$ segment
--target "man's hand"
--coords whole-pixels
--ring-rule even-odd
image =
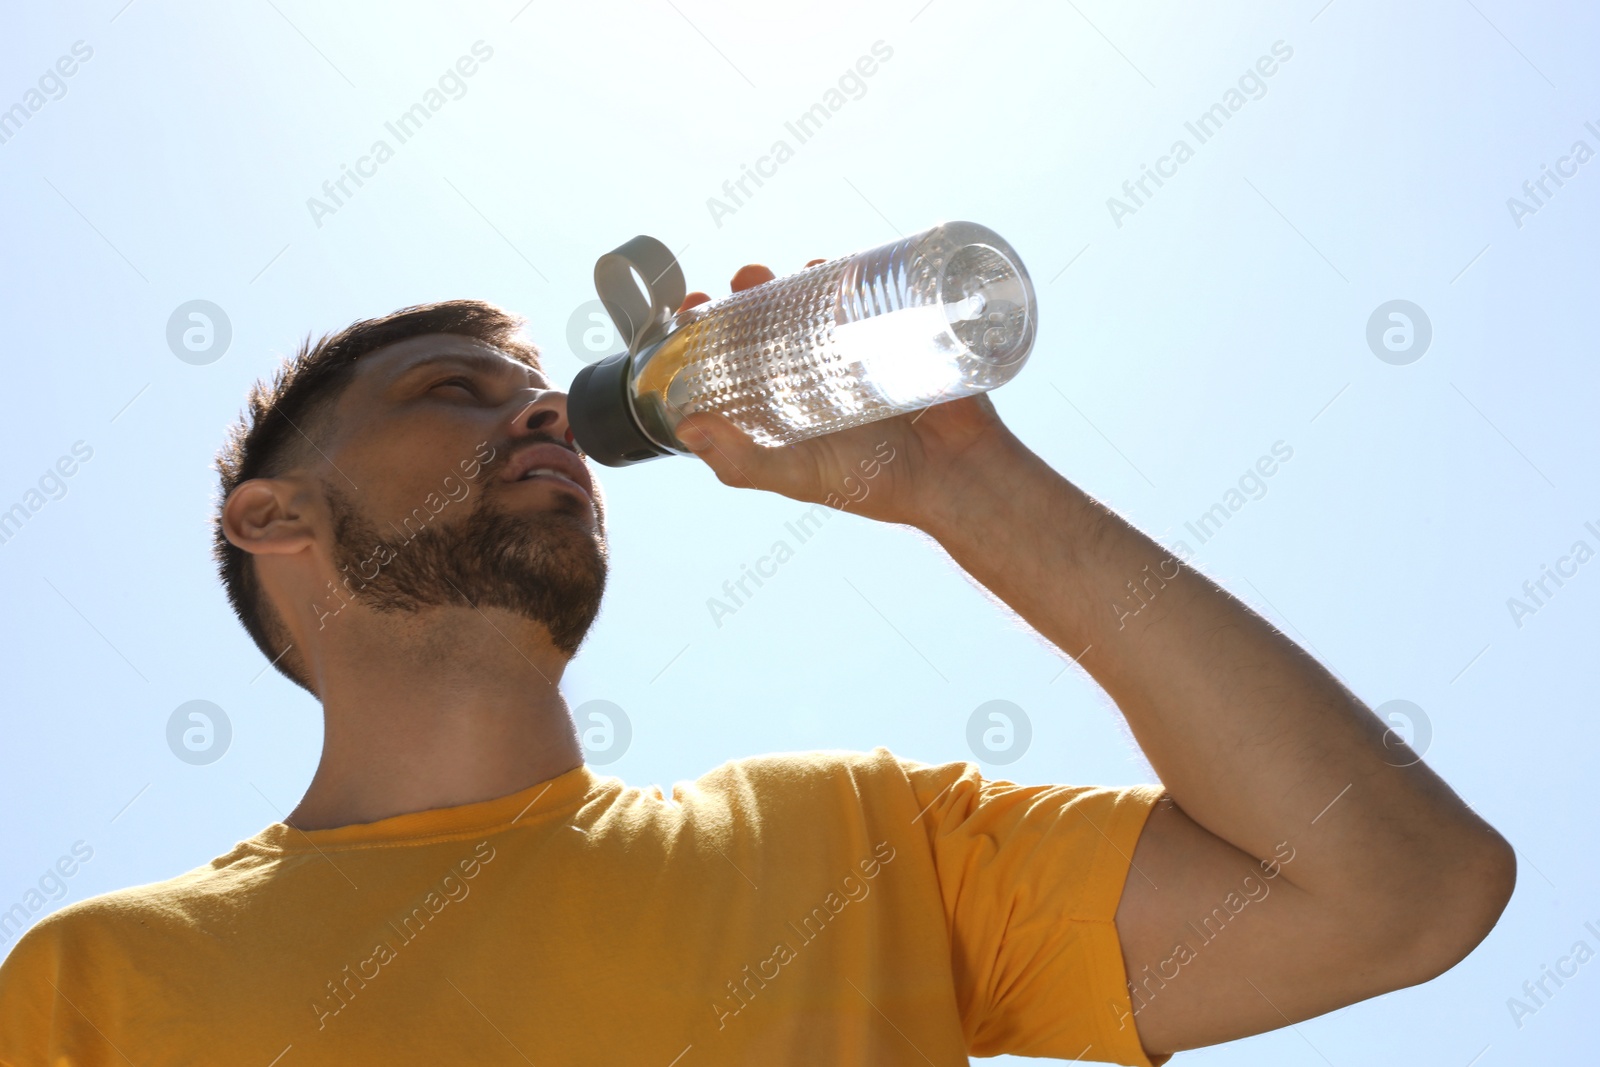
[[[771,491],[800,501],[841,507],[883,522],[922,525],[968,478],[977,476],[1010,435],[986,394],[978,394],[779,448],[759,446],[731,421],[711,413],[691,415],[678,425],[677,434],[726,485]],[[772,270],[754,263],[741,268],[732,279],[731,291],[738,292],[774,279]],[[679,311],[709,301],[707,293],[690,292]]]

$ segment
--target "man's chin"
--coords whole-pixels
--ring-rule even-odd
[[[474,516],[475,523],[490,514],[504,533],[512,534],[519,546],[535,554],[542,545],[546,552],[567,556],[577,545],[588,545],[604,554],[604,539],[597,517],[592,510],[581,507],[547,507],[533,508],[484,509],[484,515]]]
[[[536,523],[539,515],[564,515],[581,519],[586,529],[595,530],[600,524],[599,513],[592,500],[581,493],[552,485],[540,491],[515,491],[515,486],[522,483],[513,483],[513,492],[486,496],[476,510],[475,519],[483,514],[495,514]]]

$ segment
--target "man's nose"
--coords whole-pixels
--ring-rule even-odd
[[[567,398],[564,392],[553,390],[544,390],[534,399],[518,408],[511,422],[510,431],[512,438],[535,436],[558,439],[575,448],[575,441],[567,420]]]

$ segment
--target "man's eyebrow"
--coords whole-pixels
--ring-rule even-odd
[[[421,359],[402,370],[396,380],[403,380],[429,369],[435,369],[442,364],[453,364],[493,376],[506,376],[517,370],[536,376],[542,387],[549,387],[549,379],[540,368],[511,359],[475,352],[458,352],[454,353],[442,353]]]

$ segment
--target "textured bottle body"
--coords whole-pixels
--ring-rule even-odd
[[[666,337],[633,357],[630,396],[640,428],[664,447],[683,450],[671,431],[683,416],[708,411],[726,416],[765,446],[787,444],[990,389],[1010,379],[1024,363],[1036,330],[1032,286],[1014,251],[997,234],[973,223],[954,222],[937,226],[897,242],[824,263],[679,314]]]

